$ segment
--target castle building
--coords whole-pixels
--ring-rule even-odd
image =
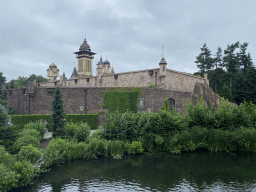
[[[137,71],[133,71],[120,73],[115,73],[113,66],[111,70],[110,62],[106,59],[107,60],[103,61],[101,56],[97,64],[96,72],[96,76],[92,76],[92,66],[95,53],[91,51],[91,49],[89,45],[85,39],[80,47],[78,52],[74,52],[76,55],[78,65],[77,70],[75,66],[70,79],[64,79],[60,76],[60,80],[56,80],[56,76],[49,76],[51,81],[43,83],[40,83],[39,87],[53,87],[57,86],[66,87],[148,87],[153,84],[159,88],[171,90],[184,91],[193,91],[196,82],[197,82],[209,85],[209,81],[207,77],[203,78],[199,77],[193,75],[172,70],[167,68],[167,63],[163,54],[158,66],[160,68],[149,69]]]
[[[12,107],[21,111],[22,114],[51,114],[51,103],[53,99],[54,90],[57,86],[61,86],[62,95],[64,103],[64,109],[67,114],[80,114],[79,107],[84,106],[85,113],[94,113],[102,109],[103,99],[103,92],[106,87],[142,87],[143,91],[139,99],[138,106],[138,111],[146,111],[150,109],[154,112],[163,106],[165,97],[169,99],[170,106],[174,107],[183,115],[185,112],[187,98],[195,104],[203,97],[207,106],[211,106],[214,102],[218,108],[220,101],[220,97],[212,91],[209,85],[209,81],[206,74],[204,78],[166,68],[167,64],[163,54],[159,62],[156,66],[157,68],[119,73],[115,73],[112,65],[112,69],[110,63],[107,59],[103,61],[101,56],[97,64],[96,72],[96,76],[92,75],[92,68],[94,56],[97,53],[92,52],[89,45],[85,39],[77,52],[74,52],[76,55],[78,66],[74,68],[72,75],[69,79],[65,77],[65,72],[58,81],[59,70],[53,62],[47,70],[47,75],[51,81],[40,83],[35,83],[35,81],[31,81],[28,88],[12,89],[7,89],[7,99]],[[153,85],[158,88],[149,88]]]

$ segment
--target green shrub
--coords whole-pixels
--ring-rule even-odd
[[[107,122],[103,123],[103,125],[102,125],[104,130],[105,138],[109,140],[121,140],[128,141],[132,142],[132,141],[137,139],[138,137],[139,132],[137,128],[137,125],[139,114],[133,113],[129,111],[126,112],[122,114],[117,109],[117,111],[113,113],[109,113],[107,117]]]
[[[41,155],[41,154],[38,148],[35,147],[30,144],[27,146],[22,146],[21,149],[18,154],[18,160],[21,161],[28,161],[33,164],[34,164],[40,159]]]
[[[35,122],[34,123],[32,122],[30,122],[24,126],[24,130],[22,130],[22,132],[27,129],[31,129],[35,130],[39,133],[39,137],[41,141],[42,140],[45,133],[46,125],[43,124],[45,123],[41,120]]]
[[[15,162],[13,168],[15,175],[18,180],[19,187],[20,186],[25,186],[34,178],[35,174],[34,175],[35,167],[34,169],[33,165],[26,161],[18,162],[19,161]]]
[[[77,127],[77,124],[73,123],[74,122],[70,122],[66,124],[64,130],[66,136],[69,137],[74,137],[75,135],[75,131]]]
[[[130,153],[135,154],[142,153],[144,149],[143,150],[142,143],[141,142],[133,141],[130,147]]]
[[[75,132],[75,139],[76,137],[78,141],[85,141],[89,136],[91,130],[89,125],[86,123],[82,123],[76,127]]]

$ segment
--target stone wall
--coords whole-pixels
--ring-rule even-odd
[[[34,94],[28,94],[28,88],[16,89],[11,89],[7,90],[7,99],[12,107],[19,110],[23,114],[51,114],[51,104],[54,99],[54,87],[34,87]],[[79,106],[84,106],[84,113],[88,114],[96,112],[100,110],[107,111],[101,106],[103,103],[103,93],[105,89],[104,87],[91,88],[75,87],[61,87],[62,97],[64,103],[64,107],[65,113],[70,114],[80,114]],[[176,109],[183,115],[185,111],[186,102],[187,98],[192,99],[192,92],[183,92],[179,91],[167,90],[156,88],[144,88],[140,97],[144,100],[144,107],[139,109],[139,111],[145,111],[149,108],[155,113],[159,108],[163,106],[165,98],[174,98],[176,102]]]

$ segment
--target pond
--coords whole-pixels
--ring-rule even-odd
[[[95,159],[75,161],[63,164],[59,166],[52,167],[50,172],[45,173],[35,180],[34,183],[25,188],[21,188],[14,191],[41,192],[54,192],[65,191],[69,192],[78,191],[166,191],[256,191],[256,154],[244,152],[235,153],[219,152],[192,152],[177,155],[161,153],[144,153],[141,155],[125,155],[120,159],[116,159],[104,157]]]

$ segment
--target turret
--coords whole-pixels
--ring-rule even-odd
[[[106,61],[104,61],[104,74],[110,74],[110,70],[111,66],[110,68],[110,63],[106,58]]]
[[[104,62],[102,61],[102,57],[100,57],[100,60],[97,65],[96,72],[97,72],[96,76],[101,76],[104,72]]]
[[[159,63],[160,72],[159,76],[162,77],[160,76],[165,77],[166,75],[166,67],[167,63],[164,58],[164,53],[162,53],[162,58],[160,62]],[[164,47],[161,48],[164,50]]]
[[[84,41],[82,45],[80,47],[78,52],[74,52],[75,55],[76,53],[76,57],[78,60],[78,72],[77,72],[80,77],[80,75],[87,76],[92,75],[92,62],[94,57],[93,55],[97,54],[91,51],[90,47],[87,42],[85,38]]]
[[[59,76],[59,69],[57,69],[57,66],[53,63],[52,63],[47,70],[47,77],[49,77],[49,80],[52,81],[56,81]]]

